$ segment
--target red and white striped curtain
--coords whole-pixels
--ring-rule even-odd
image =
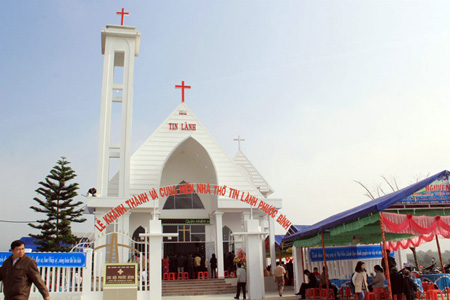
[[[405,249],[412,247],[416,247],[423,243],[432,241],[436,235],[446,238],[450,238],[450,216],[415,216],[383,212],[381,215],[383,219],[383,223],[385,232],[416,235],[416,237],[401,241],[397,241],[387,242],[387,248],[391,250]]]

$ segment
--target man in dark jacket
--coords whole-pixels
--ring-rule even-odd
[[[308,283],[302,283],[302,284],[298,293],[294,294],[297,295],[301,295],[301,299],[305,299],[306,290],[309,288],[315,288],[318,286],[318,282],[316,277],[313,273],[306,269],[305,268],[304,273],[308,278]]]
[[[12,255],[5,260],[0,270],[0,280],[3,281],[5,300],[25,300],[29,298],[30,290],[33,282],[42,295],[45,300],[50,300],[49,292],[41,277],[35,260],[26,255],[25,254],[25,246],[23,242],[18,239],[11,244]]]
[[[392,291],[392,296],[397,295],[397,299],[402,299],[403,285],[403,277],[402,275],[398,273],[398,271],[396,267],[392,267],[390,270],[390,279]]]

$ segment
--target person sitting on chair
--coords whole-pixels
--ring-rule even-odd
[[[306,290],[309,288],[316,288],[318,284],[316,276],[308,270],[306,269],[305,268],[304,273],[308,278],[308,283],[302,283],[302,284],[298,293],[294,294],[297,295],[301,295],[302,299],[305,299],[306,294]]]

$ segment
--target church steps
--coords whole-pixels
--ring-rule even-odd
[[[164,280],[162,284],[162,296],[173,296],[177,295],[181,296],[186,295],[199,295],[216,294],[220,294],[235,293],[236,287],[227,282],[223,279],[201,279],[197,280]]]

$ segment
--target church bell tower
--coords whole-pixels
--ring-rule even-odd
[[[134,62],[135,56],[139,55],[140,35],[134,26],[112,25],[107,25],[101,32],[102,53],[104,57],[100,125],[98,161],[97,197],[128,197],[129,193],[131,144],[132,110],[133,96]],[[111,190],[108,185],[113,172],[118,172],[118,189]]]

